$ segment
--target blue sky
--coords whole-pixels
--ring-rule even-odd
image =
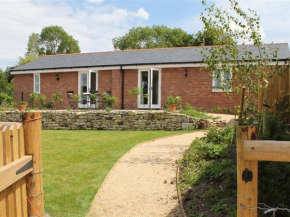
[[[68,33],[78,40],[82,52],[113,50],[112,38],[125,34],[130,28],[140,26],[165,25],[171,27],[179,27],[190,33],[195,33],[203,27],[198,15],[204,10],[200,0],[80,0],[76,1],[68,0],[40,0],[36,1],[28,0],[0,0],[0,68],[4,69],[8,66],[14,66],[18,61],[18,56],[24,56],[29,35],[34,32],[39,33],[43,27],[54,25],[62,26]],[[261,17],[262,36],[264,42],[290,42],[290,0],[278,0],[274,1],[266,0],[238,0],[243,9],[251,8],[256,10]],[[215,3],[224,8],[228,8],[228,1],[215,0],[213,1],[208,1],[208,4]]]

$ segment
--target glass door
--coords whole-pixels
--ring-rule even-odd
[[[93,71],[88,71],[90,72],[80,72],[79,75],[79,91],[80,97],[79,108],[90,108],[90,94],[93,93],[91,92],[96,93],[98,89],[98,79],[97,72]]]
[[[150,90],[151,90],[150,94],[151,98],[150,100],[151,104],[151,108],[161,108],[161,102],[160,97],[161,99],[161,81],[160,77],[161,73],[160,74],[160,69],[156,69],[152,68],[151,71],[151,86]]]
[[[143,70],[139,71],[139,87],[141,91],[141,95],[140,93],[139,98],[138,108],[149,108],[149,89],[150,77],[149,79],[150,71],[148,70]]]
[[[153,108],[161,108],[161,79],[161,73],[160,69],[156,69],[152,68],[150,69],[145,69],[139,70],[138,81],[138,87],[140,88],[141,92],[141,93],[138,98],[138,108],[150,109]]]

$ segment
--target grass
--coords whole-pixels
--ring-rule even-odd
[[[132,147],[141,142],[161,137],[172,135],[181,134],[181,132],[175,131],[53,131],[55,130],[47,131],[43,130],[42,135],[44,178],[44,185],[45,211],[53,217],[83,217],[88,212],[92,201],[97,191],[105,177],[117,160]]]
[[[209,118],[209,117],[206,112],[200,111],[194,108],[194,107],[187,103],[184,107],[184,109],[181,105],[179,109],[180,113],[185,114],[191,116],[193,116],[197,118],[205,119]]]

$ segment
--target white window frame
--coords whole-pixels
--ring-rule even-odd
[[[214,87],[216,79],[214,78],[212,78],[212,92],[232,92],[232,89],[231,88],[227,90],[217,89],[214,88],[215,86]],[[221,77],[221,82],[223,82],[225,80],[224,75],[224,73]],[[232,78],[232,71],[233,70],[229,69],[229,72],[231,76],[231,80]]]
[[[161,88],[162,82],[161,84],[162,76],[162,69],[160,68],[144,68],[146,69],[141,68],[143,69],[138,69],[138,88],[141,88],[141,72],[144,71],[148,71],[149,74],[151,74],[151,76],[148,76],[149,94],[149,99],[148,105],[145,105],[141,104],[141,95],[138,95],[138,106],[136,107],[143,109],[160,109],[161,107]],[[159,71],[159,75],[158,88],[158,100],[159,98],[158,104],[154,105],[150,102],[152,102],[152,92],[153,90],[151,89],[153,80],[152,71],[155,70]]]
[[[87,76],[87,92],[85,93],[89,94],[90,92],[91,87],[90,85],[91,81],[90,79],[92,71],[94,73],[96,73],[96,88],[98,91],[99,87],[99,75],[97,70],[90,70],[88,71],[79,71],[78,74],[78,94],[82,93],[81,92],[81,74],[86,74]],[[92,106],[89,103],[84,105],[80,103],[78,105],[79,108],[89,108]]]
[[[33,84],[34,92],[39,93],[41,92],[41,81],[40,74],[34,74]],[[35,79],[36,81],[35,77],[38,76],[39,76],[39,85],[38,83],[39,87],[39,91],[36,91],[35,84],[36,86]]]

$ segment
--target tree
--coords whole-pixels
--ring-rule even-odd
[[[72,36],[65,32],[63,28],[58,26],[49,26],[51,27],[47,27],[43,28],[41,33],[40,34],[40,50],[39,54],[43,55],[46,54],[57,54],[76,53],[80,53],[80,49],[79,46],[78,41],[73,38]]]
[[[154,48],[177,47],[194,46],[194,39],[193,35],[187,33],[183,30],[179,28],[171,28],[161,25],[162,26],[145,27],[141,27],[131,28],[128,33],[123,36],[114,38],[113,41],[114,48],[122,50],[131,49]]]
[[[4,72],[0,69],[0,105],[3,101],[9,104],[13,101],[13,82],[12,80],[9,84],[7,77],[8,75],[7,71],[6,73]]]
[[[204,10],[206,12],[201,14],[201,19],[205,26],[205,30],[207,31],[220,41],[224,42],[222,45],[209,48],[205,47],[202,52],[203,59],[206,64],[205,68],[212,72],[212,77],[221,83],[221,89],[227,92],[229,90],[228,86],[231,86],[230,90],[237,94],[239,93],[242,87],[246,87],[251,93],[254,93],[266,91],[267,85],[267,80],[269,80],[275,76],[280,75],[285,71],[277,64],[269,66],[269,62],[277,60],[277,50],[271,49],[270,45],[266,48],[262,41],[260,31],[260,21],[257,12],[249,9],[248,13],[244,12],[239,6],[237,0],[229,0],[231,6],[230,10],[224,10],[218,7],[214,4]],[[244,119],[240,119],[240,124],[249,124],[256,119],[257,121],[257,112],[255,109],[255,97],[250,93],[247,97],[247,102],[244,112]],[[254,54],[253,52],[238,45],[241,41],[253,43],[255,45],[258,55]],[[230,68],[232,76],[225,79],[225,76]],[[238,86],[232,86],[232,80],[236,80],[238,82]],[[265,117],[265,111],[263,111],[263,116]],[[202,4],[206,5],[205,0]],[[265,120],[262,121],[265,125]],[[266,127],[264,125],[263,131]]]
[[[57,54],[80,53],[79,45],[77,40],[75,40],[72,36],[65,32],[63,28],[58,26],[52,26],[43,28],[40,34],[36,33],[32,33],[29,38],[27,45],[27,51],[24,57],[19,57],[19,61],[17,66],[20,66],[26,64],[39,58],[43,55]]]
[[[25,55],[26,57],[29,56],[39,56],[40,50],[40,35],[37,33],[32,33],[29,37],[29,38],[27,46],[27,51]]]
[[[42,57],[40,56],[27,56],[23,57],[19,57],[19,61],[17,65],[18,66],[20,66],[28,63],[38,59]]]
[[[203,46],[218,45],[222,45],[226,43],[225,39],[224,41],[224,32],[222,31],[217,34],[214,34],[214,31],[218,31],[214,29],[206,30],[208,29],[203,29],[202,31],[198,31],[194,36],[194,46],[198,46],[205,45]],[[222,35],[223,37],[221,37]]]

